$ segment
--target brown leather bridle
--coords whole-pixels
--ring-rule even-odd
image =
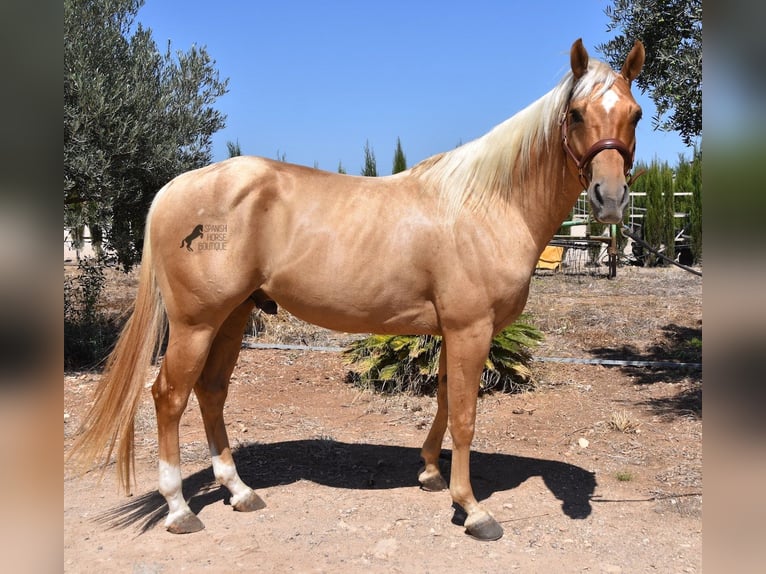
[[[560,122],[562,129],[562,142],[564,150],[574,163],[580,181],[585,189],[589,189],[590,183],[589,179],[584,173],[596,155],[604,150],[613,149],[619,152],[623,158],[624,164],[624,173],[629,187],[643,172],[643,170],[635,174],[631,174],[633,164],[634,154],[625,143],[616,138],[601,139],[592,145],[581,158],[578,158],[574,151],[568,143],[569,119],[570,106],[568,103]]]

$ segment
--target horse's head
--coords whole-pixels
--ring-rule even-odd
[[[645,55],[643,43],[636,41],[619,74],[606,90],[604,84],[593,85],[588,94],[573,88],[572,96],[562,117],[562,133],[564,148],[577,171],[581,182],[586,189],[596,219],[604,223],[620,223],[629,198],[630,175],[635,149],[635,128],[641,116],[641,109],[631,94],[630,85],[642,68]],[[575,87],[587,75],[589,56],[579,38],[572,46],[570,55],[573,78]]]

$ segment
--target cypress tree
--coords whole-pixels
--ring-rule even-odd
[[[392,174],[395,174],[406,170],[407,168],[406,156],[404,155],[401,144],[400,138],[397,137],[397,143],[394,155],[393,163]]]
[[[665,162],[662,167],[661,172],[661,186],[663,198],[662,207],[663,207],[662,228],[662,242],[665,246],[665,255],[672,260],[675,259],[676,252],[675,247],[675,241],[676,231],[675,218],[674,173],[672,168]]]
[[[369,177],[375,177],[378,175],[377,172],[376,162],[374,152],[370,146],[368,141],[366,141],[364,149],[365,160],[364,167],[361,173],[361,175]]]
[[[695,148],[693,159],[691,163],[691,182],[692,200],[689,210],[689,225],[690,245],[693,257],[696,262],[701,261],[702,257],[702,159],[701,152]]]
[[[644,240],[654,249],[658,250],[664,246],[664,255],[672,259],[675,255],[675,231],[673,194],[674,188],[674,175],[673,171],[666,162],[660,162],[655,159],[651,164],[646,174],[640,179],[642,191],[646,191],[646,211],[642,228]],[[659,263],[657,256],[649,255],[647,261],[651,264]]]
[[[241,148],[238,140],[235,142],[227,141],[227,150],[230,158],[237,157],[242,155]]]
[[[646,192],[645,203],[645,212],[642,225],[642,231],[643,239],[654,249],[658,249],[662,243],[661,234],[661,222],[663,211],[663,200],[660,179],[660,166],[657,160],[653,160],[644,176],[640,179],[642,191]],[[653,264],[656,258],[653,254],[647,254],[647,263]]]

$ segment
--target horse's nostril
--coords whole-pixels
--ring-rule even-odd
[[[600,184],[596,183],[594,186],[593,190],[595,198],[598,203],[603,205],[603,198],[600,191]]]
[[[622,204],[623,203],[627,203],[629,199],[629,189],[628,185],[624,185],[623,190]]]

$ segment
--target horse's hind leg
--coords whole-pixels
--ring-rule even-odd
[[[429,491],[440,491],[447,488],[447,484],[442,475],[439,466],[439,458],[448,421],[448,405],[446,360],[447,356],[446,345],[443,340],[439,359],[437,401],[437,411],[430,430],[421,450],[421,456],[424,461],[424,465],[419,474],[418,479],[423,489]]]
[[[247,301],[238,307],[227,319],[219,330],[213,343],[201,376],[194,388],[195,393],[199,402],[211,454],[214,474],[218,482],[230,491],[232,508],[239,511],[250,511],[262,508],[266,505],[256,493],[240,479],[232,456],[223,416],[223,407],[227,397],[229,381],[240,351],[243,333],[253,306],[253,302]]]
[[[165,524],[168,531],[175,533],[188,533],[200,530],[205,526],[193,513],[183,497],[180,463],[179,432],[179,421],[188,402],[189,395],[204,366],[215,330],[210,325],[198,325],[194,326],[171,322],[168,346],[159,374],[152,388],[156,411],[159,441],[159,491],[166,499],[169,511]]]

